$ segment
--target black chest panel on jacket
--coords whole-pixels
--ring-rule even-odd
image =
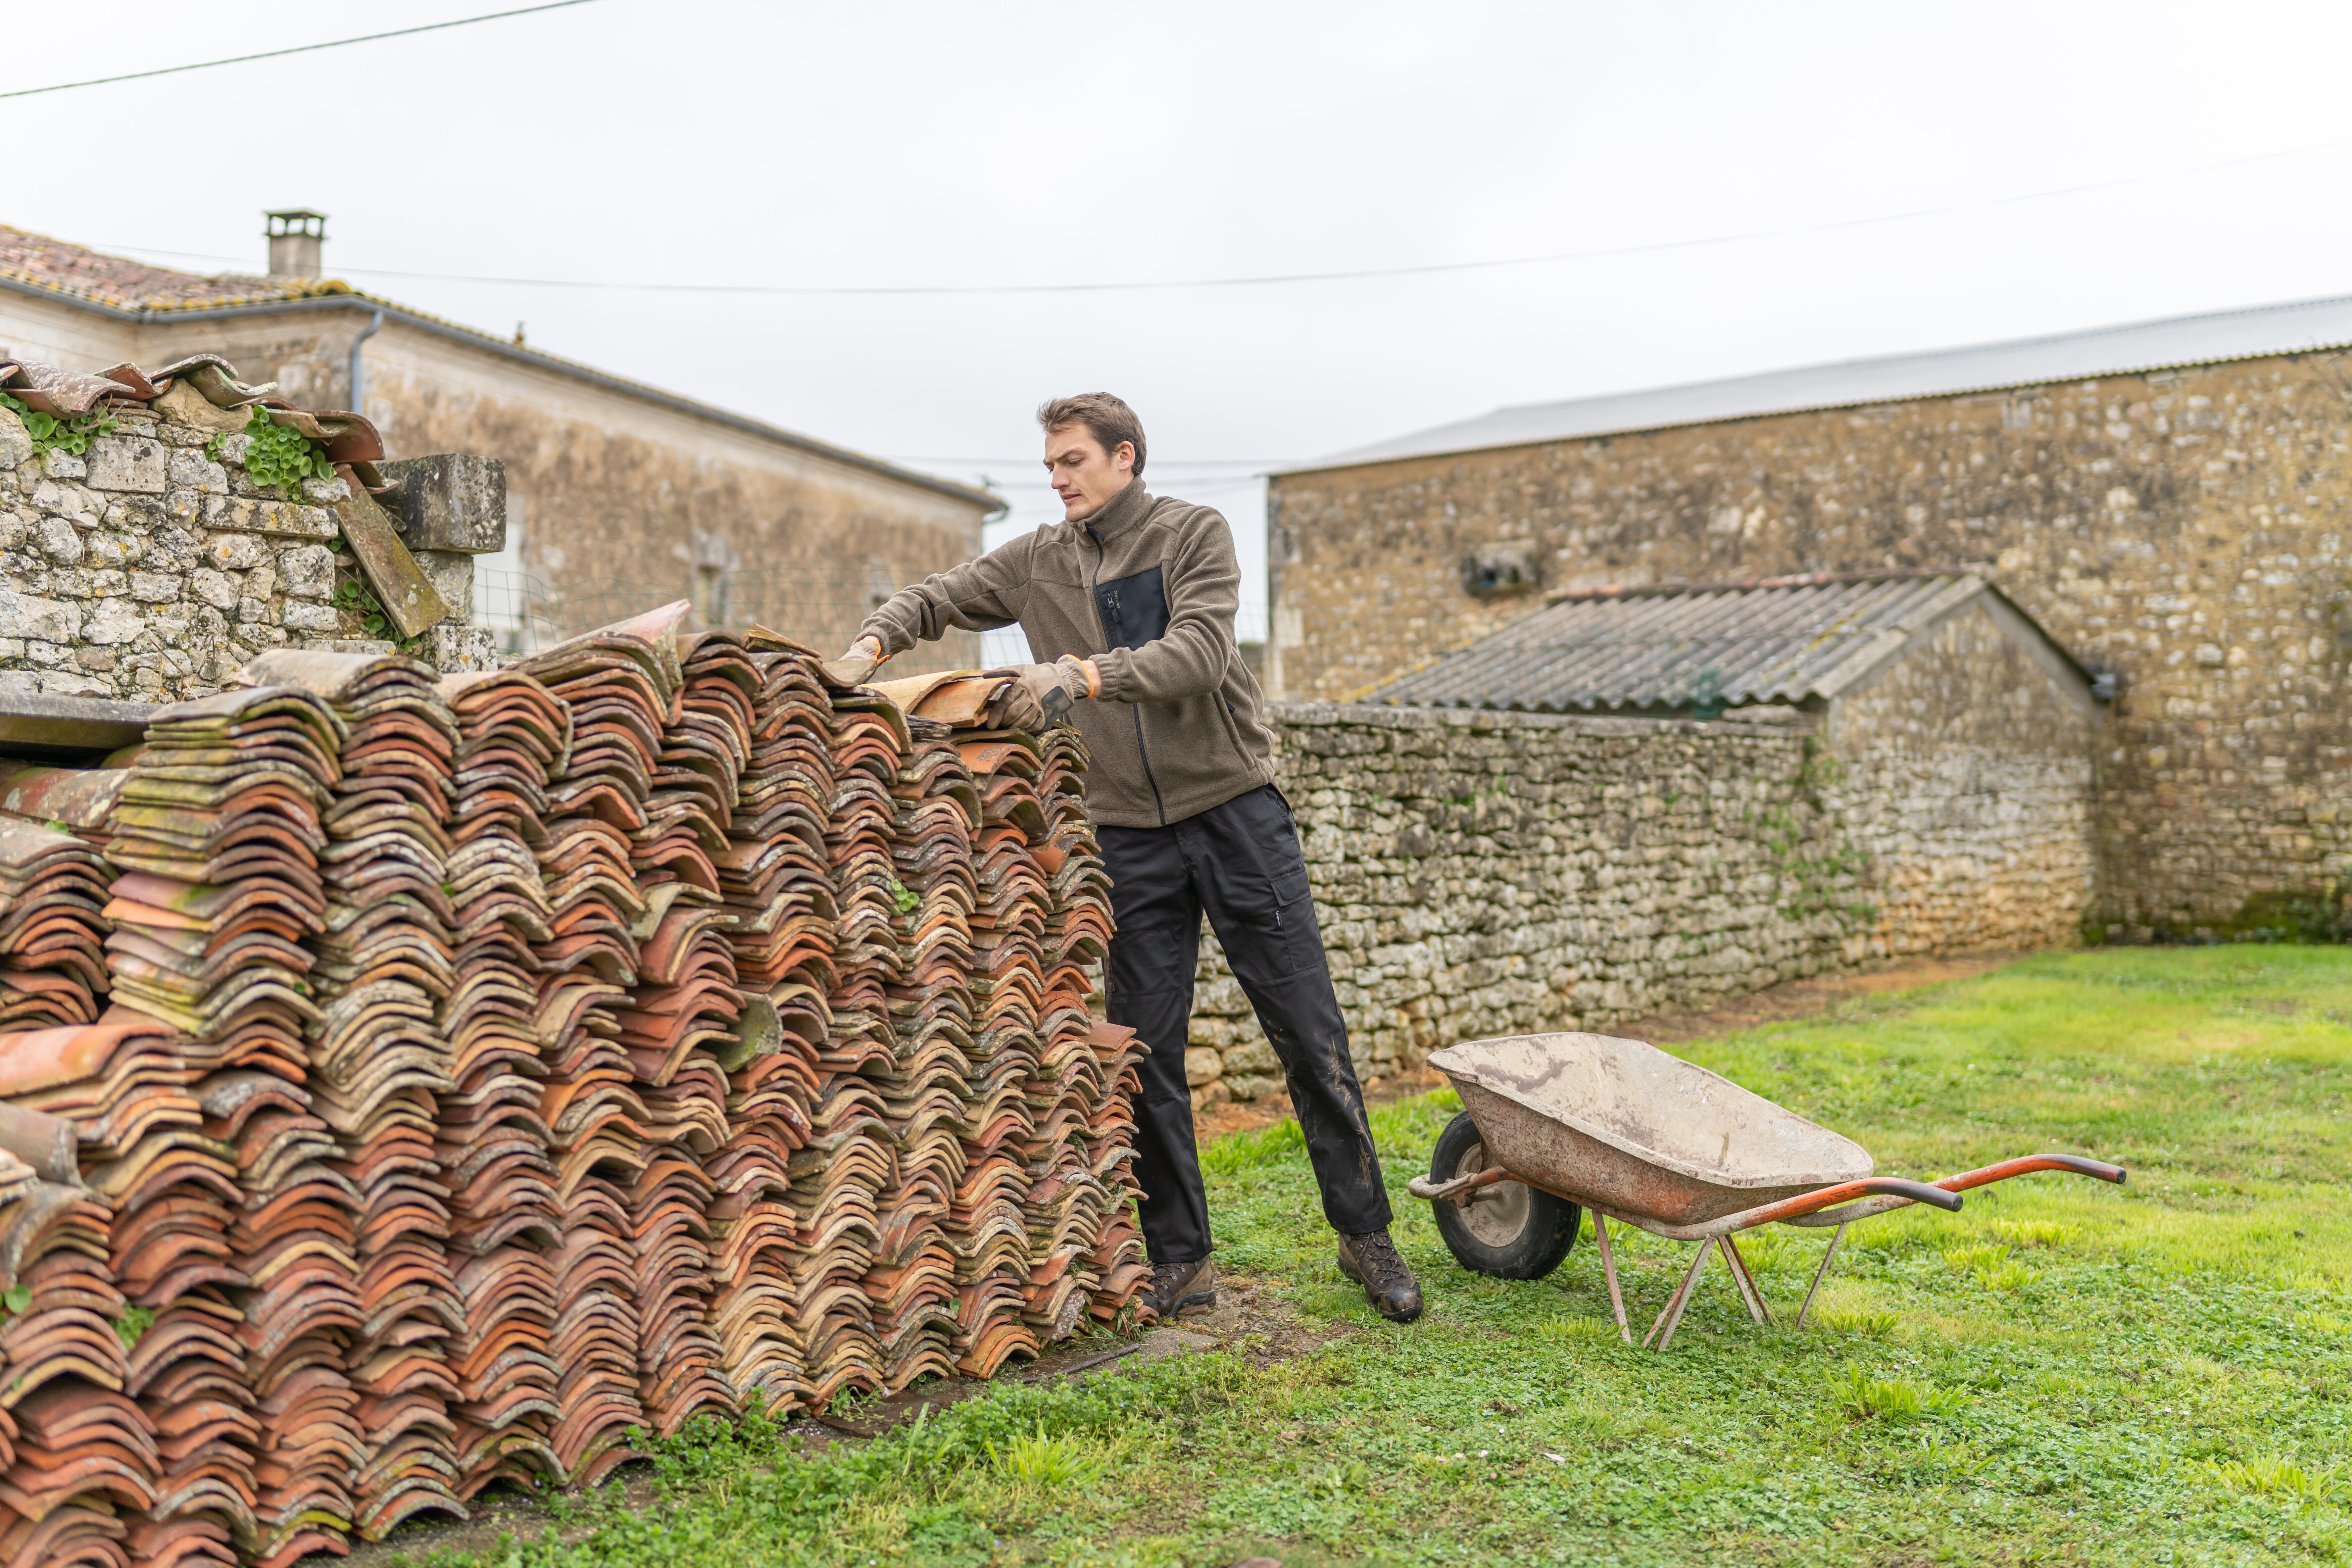
[[[1169,612],[1161,568],[1155,566],[1132,576],[1095,584],[1094,594],[1108,648],[1139,648],[1165,636],[1169,622]]]

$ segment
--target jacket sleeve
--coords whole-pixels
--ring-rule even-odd
[[[886,654],[902,653],[919,642],[936,640],[951,628],[974,631],[992,630],[1018,621],[1030,580],[1030,559],[1034,535],[1022,536],[973,561],[964,563],[898,591],[866,618],[857,635],[876,637]]]
[[[1163,636],[1138,648],[1113,648],[1095,660],[1102,678],[1099,700],[1128,702],[1171,701],[1218,690],[1235,654],[1234,627],[1241,577],[1230,528],[1220,513],[1198,507],[1178,531],[1177,547],[1162,571],[1170,619]]]

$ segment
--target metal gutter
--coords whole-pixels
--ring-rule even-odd
[[[152,327],[193,321],[217,321],[341,310],[378,313],[391,322],[489,353],[515,363],[560,374],[646,403],[709,421],[825,459],[963,502],[985,505],[984,523],[1004,515],[1010,504],[987,491],[898,467],[743,416],[520,345],[358,292],[189,309],[128,309],[0,273],[0,289],[67,305],[129,324]]]

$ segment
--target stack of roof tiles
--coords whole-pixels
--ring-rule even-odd
[[[447,1366],[446,1339],[462,1328],[447,1248],[448,1190],[436,1154],[439,1094],[453,1088],[440,1009],[452,992],[446,862],[455,727],[429,668],[402,656],[273,651],[254,659],[242,674],[256,684],[301,688],[326,702],[345,725],[340,773],[322,822],[325,911],[310,986],[320,1012],[306,1041],[312,1107],[336,1132],[340,1170],[357,1206],[360,1323],[345,1346],[345,1371],[357,1393],[363,1444],[352,1482],[353,1529],[372,1541],[419,1510],[454,1507],[457,1477],[448,1448],[449,1404],[460,1395]]]
[[[1143,1278],[1129,1179],[1134,1037],[1088,1016],[1088,973],[1109,937],[1108,889],[1078,802],[1086,757],[1075,733],[1003,731],[1001,678],[925,682],[922,690],[828,688],[810,651],[776,636],[681,636],[677,606],[554,647],[508,671],[441,679],[399,656],[270,653],[247,669],[251,687],[158,710],[144,741],[103,770],[17,769],[0,778],[0,984],[40,1004],[0,1018],[0,1563],[288,1563],[429,1510],[455,1513],[493,1482],[593,1482],[659,1433],[757,1401],[777,1410],[955,1371],[982,1374],[1130,1302]]]
[[[300,689],[260,686],[161,710],[151,723],[110,816],[109,858],[121,871],[108,908],[110,975],[115,1004],[175,1028],[206,1137],[236,1171],[226,1250],[230,1278],[152,1297],[150,1334],[186,1332],[190,1352],[153,1370],[142,1403],[159,1433],[177,1432],[189,1418],[191,1388],[235,1404],[248,1425],[219,1426],[213,1446],[220,1486],[203,1500],[226,1520],[228,1536],[248,1558],[274,1565],[319,1548],[339,1549],[354,1516],[352,1490],[367,1444],[346,1362],[365,1321],[358,1260],[361,1194],[342,1169],[338,1141],[314,1101],[305,1036],[325,1021],[310,980],[326,917],[321,816],[340,782],[348,727],[328,704]],[[210,1327],[232,1334],[240,1363],[231,1370]]]
[[[503,671],[454,675],[436,684],[456,725],[447,879],[454,984],[442,1013],[452,1088],[440,1097],[436,1151],[449,1192],[448,1245],[460,1321],[446,1348],[458,1394],[452,1405],[458,1499],[469,1499],[493,1482],[563,1479],[551,1439],[560,1415],[561,1371],[553,1352],[558,1309],[552,1254],[563,1227],[544,1111],[537,945],[550,942],[551,907],[532,847],[547,841],[548,780],[564,771],[570,750],[570,710],[530,675]]]

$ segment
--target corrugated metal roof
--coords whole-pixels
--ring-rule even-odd
[[[1516,406],[1345,451],[1280,472],[1303,473],[1409,458],[1539,443],[1808,410],[1962,394],[2352,345],[2352,295],[2118,325],[2078,332],[1788,369],[1723,380]]]
[[[1983,579],[1958,570],[1927,573],[1807,576],[1734,584],[1599,589],[1570,594],[1492,636],[1374,689],[1361,700],[1396,706],[1486,708],[1542,712],[1612,710],[1667,711],[1717,703],[1726,706],[1831,699],[1869,673],[1938,618],[1978,595],[1995,592]]]

